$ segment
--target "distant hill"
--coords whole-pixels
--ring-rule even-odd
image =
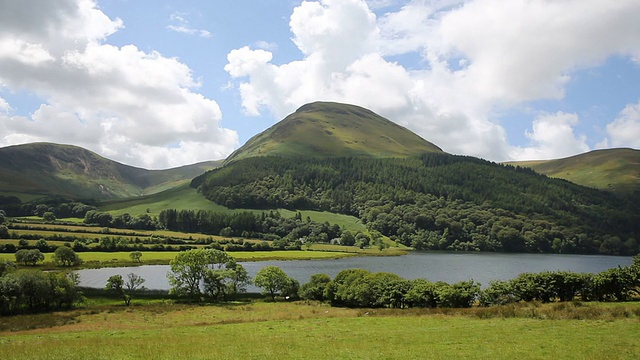
[[[564,179],[585,186],[610,191],[624,196],[633,194],[640,195],[640,150],[622,148],[614,149],[598,150],[570,157],[553,160],[512,162],[508,164],[531,168],[535,171],[552,177]]]
[[[31,198],[50,195],[66,196],[74,199],[131,197],[155,193],[187,182],[194,177],[218,166],[221,162],[211,161],[165,170],[147,170],[122,164],[102,157],[88,150],[76,146],[47,143],[34,143],[0,148],[0,194],[16,196],[20,198]]]
[[[443,153],[440,148],[401,126],[364,108],[352,105],[328,102],[315,102],[301,107],[295,112],[265,131],[253,137],[243,146],[229,156],[225,163],[245,158],[264,156],[309,157],[336,157],[347,156],[377,158],[404,157],[426,152]]]

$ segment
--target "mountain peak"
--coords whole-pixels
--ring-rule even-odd
[[[226,161],[227,163],[244,158],[264,156],[309,157],[330,157],[347,156],[376,158],[405,157],[426,152],[443,152],[440,148],[405,128],[367,109],[353,105],[330,102],[314,102],[303,106],[270,128],[252,138],[243,146],[234,152]]]

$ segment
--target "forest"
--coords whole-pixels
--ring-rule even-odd
[[[356,216],[371,230],[375,230],[405,245],[419,249],[444,250],[635,255],[639,250],[637,239],[640,225],[639,205],[607,192],[588,188],[538,174],[531,169],[498,164],[471,157],[442,154],[423,154],[409,158],[375,159],[340,157],[322,159],[267,157],[245,159],[208,172],[194,179],[191,184],[210,200],[231,208],[319,210]]]

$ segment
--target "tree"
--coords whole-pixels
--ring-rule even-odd
[[[391,246],[382,239],[384,238],[377,238],[375,241],[376,247],[380,250],[378,251],[382,251],[385,249],[390,247]]]
[[[142,252],[138,251],[135,251],[130,253],[130,257],[133,261],[137,262],[141,262]]]
[[[335,305],[342,305],[351,307],[366,306],[372,303],[370,288],[367,279],[372,273],[363,269],[347,269],[339,272],[336,276],[327,286],[324,293],[324,297],[329,300]]]
[[[56,220],[57,219],[54,213],[49,211],[46,211],[42,216],[43,220],[47,222],[52,222]]]
[[[44,261],[44,255],[37,249],[20,249],[15,254],[16,262],[22,263],[26,266],[27,265],[35,266],[39,262]]]
[[[181,296],[185,296],[193,300],[199,300],[201,292],[200,289],[200,283],[203,279],[209,260],[207,250],[201,249],[180,252],[170,263],[171,272],[167,274],[169,282],[172,286],[171,293]]]
[[[0,278],[0,314],[5,315],[15,314],[21,312],[30,312],[48,310],[53,310],[70,307],[77,302],[82,300],[81,294],[77,288],[77,276],[56,272],[46,272],[30,270],[20,270],[18,271],[13,271]]]
[[[108,290],[112,290],[121,296],[122,296],[125,304],[125,306],[129,306],[132,298],[130,295],[136,291],[145,289],[142,285],[146,280],[138,275],[133,273],[129,273],[125,282],[121,275],[116,275],[110,276],[105,287]]]
[[[17,269],[16,265],[11,261],[5,260],[1,260],[0,258],[0,277],[4,276],[4,275],[14,271]]]
[[[145,279],[138,275],[134,273],[130,273],[128,274],[127,275],[127,279],[125,283],[125,287],[126,287],[128,291],[133,292],[140,290],[144,290],[145,288],[146,287],[142,286],[145,282]]]
[[[171,292],[180,296],[186,296],[194,300],[200,300],[201,291],[200,284],[204,285],[205,293],[215,299],[224,298],[228,295],[240,291],[244,291],[244,286],[249,283],[250,279],[245,269],[224,251],[212,249],[195,249],[179,253],[171,263],[171,271],[168,275],[169,281],[172,286]]]
[[[49,250],[49,246],[45,239],[40,239],[36,241],[34,246],[37,248],[42,252],[50,251]]]
[[[203,280],[204,284],[204,290],[205,294],[216,300],[224,299],[226,296],[227,284],[226,280],[230,278],[230,270],[215,270],[207,268],[204,274]]]
[[[105,289],[114,291],[118,294],[124,297],[125,305],[129,306],[129,299],[125,295],[123,285],[124,287],[124,281],[121,275],[113,275],[108,278],[107,283],[105,287]]]
[[[0,225],[0,239],[8,239],[10,235],[9,236],[9,231],[6,225]]]
[[[282,289],[281,290],[281,295],[287,300],[294,300],[299,298],[298,292],[299,293],[300,286],[299,282],[295,279],[290,277],[287,277],[287,279]]]
[[[352,246],[354,245],[356,240],[354,236],[350,231],[346,230],[342,232],[342,235],[340,239],[340,244],[343,245],[348,246]]]
[[[271,296],[271,300],[275,300],[275,296],[284,289],[288,285],[288,281],[289,277],[287,275],[283,270],[278,267],[274,266],[267,266],[260,269],[257,273],[254,280],[254,284],[259,287],[263,288],[262,294]]]
[[[363,249],[369,246],[371,242],[371,240],[369,236],[361,232],[358,232],[355,237],[355,245],[360,248]]]
[[[251,278],[246,270],[242,265],[237,263],[234,258],[230,258],[231,260],[226,263],[225,267],[232,272],[228,273],[229,277],[229,281],[227,285],[228,290],[227,293],[232,294],[244,292],[246,291],[246,286],[252,283]]]
[[[76,266],[82,263],[82,261],[78,255],[70,247],[64,246],[59,246],[55,251],[53,257],[54,262],[60,266]]]

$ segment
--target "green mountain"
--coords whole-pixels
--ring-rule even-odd
[[[431,143],[367,110],[349,105],[329,103],[314,103],[304,106],[271,128],[255,137],[231,156],[222,167],[208,172],[194,179],[190,184],[211,201],[229,208],[311,210],[349,215],[359,218],[371,233],[380,233],[405,245],[419,249],[446,250],[623,254],[636,254],[640,249],[640,207],[638,203],[605,191],[581,186],[566,180],[551,178],[524,167],[498,164],[472,157],[448,155]]]
[[[184,183],[208,170],[218,167],[220,162],[207,162],[165,170],[147,170],[122,164],[105,158],[85,149],[76,146],[47,143],[34,143],[0,148],[0,195],[11,195],[24,199],[28,199],[51,195],[65,196],[73,199],[130,197],[156,193]]]
[[[610,191],[625,196],[635,194],[640,196],[640,150],[623,148],[615,149],[598,150],[570,157],[553,160],[513,162],[509,164],[532,168],[537,172],[556,178],[564,179],[580,185]]]
[[[263,156],[308,157],[326,157],[347,156],[381,158],[396,157],[405,157],[425,152],[443,153],[440,148],[406,129],[364,108],[352,105],[327,102],[315,102],[301,107],[295,112],[265,131],[255,136],[227,158],[226,163],[246,158]]]

